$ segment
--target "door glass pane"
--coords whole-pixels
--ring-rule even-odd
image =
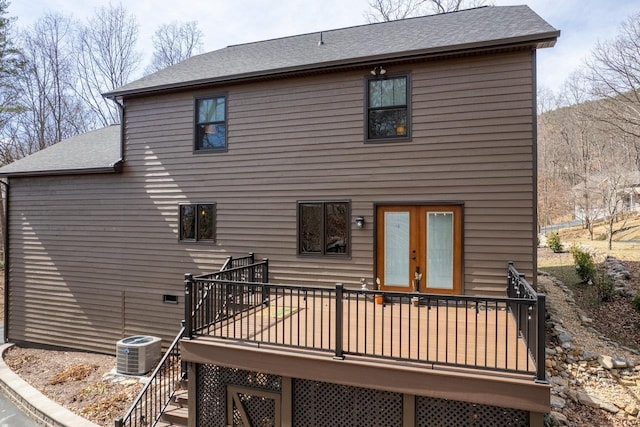
[[[384,218],[384,286],[409,287],[409,212],[385,212]]]
[[[426,283],[428,288],[447,289],[453,289],[453,212],[427,212],[427,254]]]

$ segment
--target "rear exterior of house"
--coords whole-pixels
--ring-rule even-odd
[[[8,270],[6,335],[9,340],[55,345],[113,353],[117,339],[133,334],[153,334],[170,343],[184,317],[183,274],[217,271],[228,257],[250,253],[269,260],[268,282],[307,286],[335,286],[430,294],[504,297],[507,263],[513,260],[519,271],[535,282],[536,192],[535,49],[553,45],[559,33],[526,7],[492,7],[416,19],[364,26],[231,47],[194,58],[106,95],[122,105],[122,125],[59,143],[80,158],[97,146],[117,148],[107,160],[64,168],[67,156],[49,156],[43,150],[39,162],[18,162],[0,170],[8,180]],[[340,361],[297,358],[265,366],[260,360],[276,360],[284,355],[242,355],[193,341],[185,345],[201,390],[229,376],[242,377],[233,390],[247,392],[247,377],[266,385],[257,393],[284,402],[285,420],[307,426],[304,416],[331,408],[303,410],[290,396],[307,395],[306,402],[337,393],[372,402],[389,402],[390,424],[417,425],[437,406],[450,413],[444,399],[483,404],[498,414],[508,395],[530,393],[532,399],[518,397],[517,411],[544,413],[545,392],[530,386],[494,383],[483,391],[504,390],[489,400],[462,391],[470,376],[425,373],[421,367],[403,370],[391,365],[330,365]],[[197,425],[221,425],[217,419],[204,422],[206,399],[199,391]],[[303,374],[318,362],[330,375],[327,383]],[[384,379],[372,387],[371,374],[377,368]],[[456,383],[456,391],[433,392],[448,383]],[[354,374],[340,384],[340,374]],[[319,417],[316,425],[332,421]]]

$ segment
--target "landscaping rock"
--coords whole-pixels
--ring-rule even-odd
[[[622,358],[618,357],[614,357],[616,358],[613,358],[613,364],[614,368],[619,369],[623,369],[628,367],[628,364],[626,360]]]
[[[578,392],[577,395],[577,401],[585,405],[595,408],[600,408],[603,403],[601,400],[595,397],[589,395],[588,393],[584,392]]]
[[[626,386],[631,387],[635,387],[636,385],[636,381],[634,380],[621,378],[619,382],[623,385]]]
[[[551,411],[550,413],[550,417],[552,422],[552,425],[568,425],[568,421],[567,417],[563,414],[559,412],[555,411]]]
[[[586,314],[577,303],[571,290],[550,276],[540,280],[547,294],[547,314],[545,318],[547,327],[551,335],[551,344],[545,350],[545,364],[547,368],[547,376],[551,386],[551,411],[548,415],[546,425],[639,425],[640,405],[637,400],[638,389],[640,385],[640,360],[633,357],[637,350],[623,347],[605,330]],[[624,279],[624,274],[620,274],[618,284],[628,290],[638,286],[635,282],[627,283]],[[608,424],[605,420],[614,421]]]
[[[554,409],[563,409],[566,405],[566,401],[560,397],[556,396],[551,396],[551,408]]]
[[[614,414],[616,414],[621,411],[620,410],[620,409],[614,405],[608,402],[601,402],[600,404],[600,408]]]
[[[598,355],[598,363],[604,368],[608,370],[613,370],[614,366],[613,358],[609,356],[604,355],[600,355],[599,357]]]
[[[553,377],[551,377],[550,382],[551,384],[563,387],[567,387],[569,385],[567,379],[555,376]]]

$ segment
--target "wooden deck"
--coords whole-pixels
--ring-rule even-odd
[[[342,348],[346,357],[360,356],[418,362],[433,365],[446,365],[535,375],[535,364],[524,340],[518,332],[516,317],[501,303],[457,303],[434,300],[414,305],[408,300],[376,304],[372,294],[353,294],[342,300]],[[207,332],[212,337],[322,351],[335,355],[338,334],[336,298],[330,293],[316,293],[312,296],[297,292],[272,296],[267,305],[239,312],[225,321],[212,325]]]

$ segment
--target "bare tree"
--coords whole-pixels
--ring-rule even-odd
[[[602,104],[604,111],[600,119],[616,127],[623,132],[640,139],[640,11],[630,17],[623,23],[617,36],[609,41],[598,43],[587,63],[587,70],[586,75],[591,81],[593,96],[605,100]]]
[[[203,34],[196,21],[180,23],[175,21],[169,24],[162,24],[156,31],[152,40],[154,48],[151,64],[146,70],[147,74],[157,71],[182,61],[201,51],[203,43]]]
[[[457,11],[463,9],[476,7],[493,4],[486,0],[369,0],[370,11],[365,12],[365,17],[369,23],[389,21],[422,15],[442,13]]]
[[[543,227],[567,220],[573,217],[574,211],[573,199],[567,196],[571,194],[572,182],[568,175],[568,167],[565,163],[564,143],[561,130],[566,121],[567,111],[561,107],[561,98],[550,89],[540,87],[537,95],[538,124],[538,226]]]
[[[631,195],[635,192],[635,188],[638,184],[638,174],[634,169],[633,157],[628,155],[628,146],[627,135],[614,126],[606,125],[600,126],[600,137],[604,142],[598,145],[598,152],[593,155],[598,159],[599,172],[593,178],[593,194],[601,209],[601,216],[606,229],[606,236],[608,240],[608,249],[612,248],[613,233],[624,227],[630,209]],[[622,220],[622,225],[617,224]]]
[[[540,116],[538,120],[539,190],[539,203],[541,199],[550,212],[542,212],[542,218],[557,219],[556,215],[552,218],[551,210],[559,212],[565,209],[569,215],[573,211],[577,218],[582,220],[586,229],[593,234],[593,220],[600,215],[593,201],[593,195],[590,189],[591,177],[599,171],[598,157],[594,154],[598,152],[597,145],[602,143],[595,122],[588,116],[595,108],[586,97],[585,81],[576,73],[565,84],[562,94],[549,100],[540,99],[538,108],[551,109]],[[558,194],[547,194],[547,190],[564,192],[564,205]],[[569,210],[566,201],[570,201],[573,209]]]
[[[599,197],[602,208],[602,215],[607,232],[608,250],[612,250],[612,244],[613,236],[616,231],[616,223],[620,216],[626,214],[624,205],[626,192],[630,187],[629,172],[623,168],[607,168],[606,174],[594,189],[594,193]]]
[[[81,107],[74,94],[72,77],[73,63],[71,56],[71,41],[73,26],[70,18],[54,13],[49,13],[36,22],[33,27],[22,32],[19,39],[22,53],[21,58],[24,65],[23,71],[15,80],[14,84],[19,94],[17,101],[18,109],[4,130],[3,144],[0,145],[0,153],[3,162],[10,162],[44,148],[69,137],[87,130]]]
[[[12,39],[13,35],[11,30],[13,19],[5,16],[6,15],[9,4],[6,0],[0,0],[0,131],[17,110],[16,101],[18,93],[14,85],[15,79],[20,73],[23,66],[20,53]]]
[[[579,69],[568,81],[559,104],[562,108],[548,107],[548,95],[543,93],[538,105],[539,111],[543,112],[538,121],[539,163],[540,172],[539,193],[543,200],[542,206],[550,212],[555,208],[546,191],[562,190],[564,184],[573,190],[576,215],[581,218],[593,239],[593,222],[603,220],[606,228],[610,246],[617,219],[625,215],[627,199],[635,197],[635,187],[639,182],[640,160],[640,62],[640,13],[636,13],[625,21],[615,38],[597,45],[583,68]]]
[[[77,95],[90,107],[98,124],[105,126],[120,122],[119,113],[114,103],[104,99],[101,94],[109,91],[128,83],[132,78],[140,62],[140,57],[135,48],[138,36],[138,24],[135,17],[129,13],[122,5],[116,6],[110,5],[98,9],[95,15],[86,22],[79,31],[75,48],[77,55],[76,61],[77,67]]]
[[[443,13],[457,11],[463,9],[472,8],[487,5],[488,2],[485,0],[430,0],[426,2],[430,9],[434,13]]]

